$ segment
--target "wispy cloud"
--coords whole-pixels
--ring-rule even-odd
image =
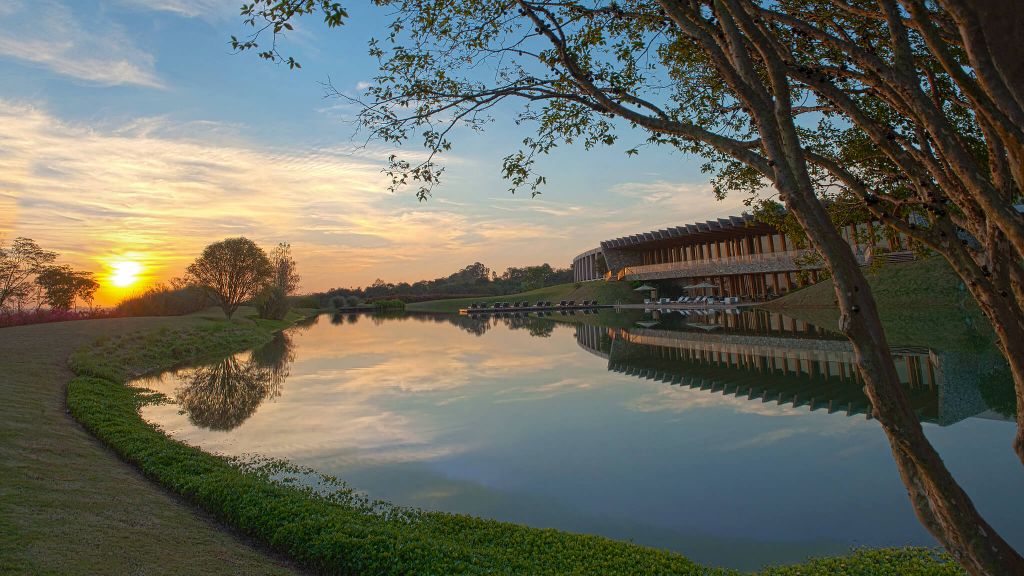
[[[363,149],[358,156],[331,149],[272,149],[248,143],[216,123],[193,123],[185,127],[156,117],[105,128],[67,122],[36,106],[0,101],[0,202],[7,220],[0,220],[0,233],[28,235],[92,270],[124,257],[141,260],[157,279],[177,275],[205,244],[229,236],[246,235],[265,245],[290,240],[303,271],[305,289],[316,290],[338,285],[367,284],[378,276],[398,281],[435,276],[534,237],[557,235],[543,224],[514,223],[441,205],[424,205],[388,192],[380,169],[388,151]]]
[[[227,17],[233,14],[237,14],[242,2],[241,0],[119,0],[120,4],[133,7],[173,13],[186,17],[193,18],[197,17],[218,19]]]
[[[718,203],[706,186],[674,185],[660,181],[612,184],[581,202],[576,194],[552,195],[547,198],[503,197],[471,180],[450,183],[431,202],[417,203],[410,193],[390,194],[381,171],[391,150],[371,147],[281,148],[248,141],[243,127],[210,121],[176,122],[168,117],[141,117],[117,123],[79,123],[66,121],[37,105],[0,100],[0,234],[24,234],[66,255],[70,261],[101,273],[117,259],[141,260],[153,281],[178,275],[204,245],[228,236],[245,235],[267,246],[289,240],[302,269],[304,290],[323,290],[331,287],[366,285],[378,278],[396,282],[433,278],[480,260],[499,272],[506,267],[544,263],[566,267],[576,253],[592,248],[601,240],[669,225],[677,225],[737,212],[740,200]],[[457,156],[448,163],[468,173],[478,173],[479,167]],[[654,204],[638,198],[649,191],[675,190]]]
[[[107,86],[118,85],[135,85],[154,88],[164,87],[155,71],[155,57],[135,46],[122,27],[95,14],[83,14],[66,4],[53,0],[45,0],[30,3],[16,0],[4,8],[4,24],[0,29],[0,56],[10,58],[88,83]]]

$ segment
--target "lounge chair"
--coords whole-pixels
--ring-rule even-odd
[[[647,298],[648,299],[644,299],[644,304],[647,305],[651,304],[651,299]]]
[[[570,307],[574,307],[576,305],[575,300],[572,300],[568,302],[568,306]]]
[[[599,305],[597,300],[595,300],[591,301],[591,307],[596,307]]]

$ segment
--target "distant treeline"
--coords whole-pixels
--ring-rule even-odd
[[[462,297],[485,296],[511,294],[557,284],[573,282],[572,268],[555,269],[548,264],[518,268],[509,267],[500,275],[481,263],[476,262],[448,276],[411,283],[404,282],[396,284],[377,279],[373,284],[364,288],[335,288],[319,294],[321,301],[325,307],[335,296],[354,296],[364,301],[373,301],[385,299],[400,299],[407,302]]]

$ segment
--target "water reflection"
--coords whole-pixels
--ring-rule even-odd
[[[608,371],[762,403],[768,403],[871,418],[871,406],[863,387],[852,345],[841,336],[779,313],[757,310],[706,312],[691,317],[658,315],[636,321],[634,328],[616,328],[582,323],[575,328],[578,345],[607,361]],[[1007,390],[1012,394],[1007,366],[994,349],[986,352],[942,352],[923,347],[893,347],[892,353],[900,380],[920,420],[945,426],[982,414],[997,419],[1007,418]]]
[[[280,396],[283,384],[289,375],[290,366],[294,360],[293,346],[291,336],[285,333],[277,333],[272,341],[250,353],[247,359],[243,359],[243,355],[235,355],[200,367],[182,370],[176,375],[181,384],[174,392],[174,400],[194,425],[211,430],[228,431],[236,428],[252,416],[264,401]]]
[[[142,415],[185,442],[230,455],[256,454],[287,459],[337,476],[368,495],[401,504],[602,535],[679,551],[699,561],[751,570],[766,563],[795,562],[810,554],[839,554],[854,546],[933,545],[913,514],[880,427],[865,418],[870,411],[859,385],[848,345],[840,336],[792,318],[756,312],[694,315],[603,311],[539,319],[522,315],[479,317],[413,314],[391,317],[349,314],[290,330],[263,349],[140,383],[179,401],[179,405],[146,406]],[[998,411],[1007,380],[999,374],[998,353],[970,347],[909,346],[896,350],[903,380],[917,410],[940,453],[993,525],[1015,544],[1024,543],[1020,493],[1024,472],[1009,448],[1014,429]]]

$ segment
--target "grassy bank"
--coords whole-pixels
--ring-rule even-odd
[[[899,264],[889,264],[868,272],[866,276],[880,308],[883,312],[906,308],[937,307],[957,307],[970,300],[970,296],[962,286],[962,282],[941,257],[931,257],[925,259]],[[802,289],[771,302],[770,307],[819,307],[832,308],[837,305],[831,281],[825,281]]]
[[[68,386],[68,405],[73,415],[100,439],[153,480],[169,488],[221,520],[311,568],[325,573],[370,574],[731,574],[735,572],[700,566],[677,554],[601,538],[444,513],[419,511],[383,505],[371,505],[343,493],[337,498],[316,497],[299,488],[272,483],[260,474],[246,473],[234,463],[173,440],[141,419],[137,407],[154,399],[152,395],[123,385],[134,374],[172,366],[199,354],[230,351],[264,342],[278,325],[270,323],[224,323],[164,329],[101,339],[73,355],[71,364],[79,375]],[[811,574],[944,575],[961,574],[958,568],[926,549],[864,550],[843,558],[812,561],[801,565],[766,569],[762,574],[776,576]]]
[[[877,302],[888,339],[892,345],[925,346],[942,350],[970,350],[991,341],[992,333],[988,323],[962,285],[961,281],[941,258],[932,258],[901,264],[890,264],[868,273],[867,278]],[[838,329],[839,311],[831,281],[824,281],[762,305],[828,329]]]
[[[613,282],[595,281],[580,283],[578,289],[576,284],[561,284],[515,294],[500,296],[439,300],[407,304],[406,309],[413,311],[455,313],[473,303],[503,301],[524,301],[535,302],[541,300],[549,300],[557,303],[562,300],[574,300],[578,302],[585,300],[598,300],[601,304],[624,303],[639,303],[643,301],[643,294],[634,292],[628,282]]]
[[[31,575],[161,574],[176,575],[298,574],[297,567],[238,536],[203,512],[150,481],[83,429],[65,410],[66,385],[73,376],[67,364],[69,354],[99,337],[114,340],[137,332],[172,331],[226,324],[220,311],[179,317],[123,318],[52,323],[0,329],[0,479],[0,574]]]

